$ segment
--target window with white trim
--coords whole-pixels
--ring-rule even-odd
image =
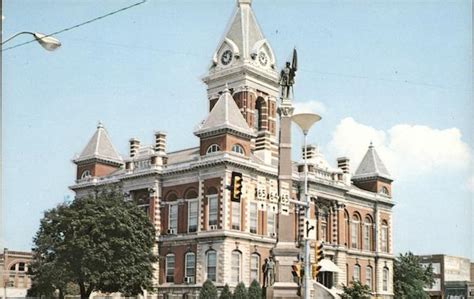
[[[81,175],[81,179],[83,179],[91,177],[91,173],[90,170],[87,170],[83,171]]]
[[[167,254],[166,257],[165,265],[166,281],[168,283],[174,283],[174,278],[175,262],[175,258],[174,254]]]
[[[383,270],[383,285],[382,287],[383,291],[388,291],[388,287],[389,273],[389,269],[385,267]]]
[[[170,204],[169,207],[169,222],[168,228],[173,230],[175,234],[176,232],[177,234],[178,215],[178,204]]]
[[[356,264],[355,266],[354,264],[353,275],[353,281],[360,281],[360,266]]]
[[[217,271],[216,273],[217,267],[217,259],[216,252],[215,250],[211,250],[207,252],[207,256],[206,260],[207,264],[207,279],[208,279],[215,282],[217,277]]]
[[[240,202],[238,202],[232,201],[232,229],[239,230],[240,230],[241,214],[241,209]]]
[[[213,144],[209,146],[206,152],[206,154],[214,153],[215,152],[219,152],[220,150],[220,149],[219,145],[215,144]]]
[[[188,232],[195,232],[197,231],[198,219],[198,201],[196,200],[191,200],[193,201],[188,201]]]
[[[185,256],[185,277],[189,277],[191,281],[189,282],[194,283],[195,273],[195,269],[196,263],[195,254],[192,252],[188,252]]]
[[[269,208],[267,212],[267,232],[269,236],[273,236],[274,233],[275,235],[275,211],[274,213],[273,209]]]
[[[218,199],[217,195],[213,194],[215,195],[208,195],[208,225],[217,225],[218,221]]]
[[[388,240],[388,225],[386,221],[384,221],[382,222],[381,233],[381,251],[383,252],[387,252],[389,251]]]
[[[231,264],[231,268],[232,272],[231,277],[231,281],[234,283],[239,283],[241,280],[241,254],[239,251],[235,250],[233,252],[232,250]]]
[[[255,234],[257,233],[258,215],[258,208],[257,203],[252,202],[251,204],[250,202],[250,212],[249,210],[250,217],[249,222],[250,233],[254,233]]]
[[[232,147],[232,152],[234,152],[238,154],[245,155],[245,153],[243,147],[237,144],[234,144]]]
[[[371,239],[370,237],[372,224],[370,219],[367,217],[366,216],[363,228],[363,249],[366,250],[371,250]]]
[[[359,233],[360,219],[356,213],[353,217],[351,224],[351,247],[354,248],[358,248],[359,246]]]
[[[254,253],[251,255],[250,266],[250,283],[252,283],[254,279],[255,280],[258,282],[259,282],[259,273],[260,261],[260,257],[258,254]]]
[[[371,290],[372,288],[372,268],[371,266],[367,266],[366,269],[366,276],[365,274],[366,279],[365,284],[368,285]]]

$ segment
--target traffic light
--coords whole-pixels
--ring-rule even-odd
[[[231,183],[231,200],[233,201],[240,202],[241,197],[242,193],[242,174],[237,172],[232,172]]]
[[[301,264],[299,263],[295,263],[297,264],[292,265],[292,273],[296,278],[300,279],[301,277]]]
[[[312,276],[313,279],[317,279],[316,278],[321,268],[321,265],[318,264],[324,259],[323,244],[319,242],[317,242],[315,248],[315,264],[314,262],[311,266]]]

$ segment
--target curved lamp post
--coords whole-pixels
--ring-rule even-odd
[[[45,49],[49,51],[53,51],[60,47],[61,45],[60,41],[54,37],[50,36],[40,33],[31,32],[25,31],[26,32],[21,32],[16,34],[2,42],[1,44],[2,46],[13,39],[20,35],[26,34],[31,35],[32,35],[39,44]]]
[[[306,209],[305,210],[305,218],[308,219],[309,217],[309,207],[308,184],[308,177],[307,154],[307,135],[309,131],[313,124],[321,120],[321,116],[317,114],[311,113],[302,113],[298,114],[294,114],[291,119],[302,129],[304,136],[304,189]],[[309,286],[310,280],[310,243],[308,238],[305,239],[304,266],[304,298],[310,298],[310,290]]]

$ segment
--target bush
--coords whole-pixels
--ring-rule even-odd
[[[220,295],[219,299],[232,299],[233,296],[232,293],[229,288],[228,284],[226,284],[223,289]]]
[[[247,299],[248,297],[247,289],[246,288],[244,283],[242,282],[240,282],[235,289],[234,292],[233,298],[236,299]]]
[[[256,280],[253,280],[248,290],[248,298],[251,299],[261,299],[262,297],[262,289],[259,284]]]
[[[206,281],[201,289],[199,296],[200,299],[217,299],[218,297],[217,289],[216,288],[212,282],[213,281],[207,280]]]

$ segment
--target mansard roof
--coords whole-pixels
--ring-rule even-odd
[[[255,133],[248,125],[241,113],[238,107],[230,93],[229,90],[225,90],[218,100],[206,119],[197,129],[194,133],[197,137],[213,135],[215,132],[226,131],[238,135],[249,138],[255,137]]]
[[[99,159],[108,162],[122,164],[123,161],[121,157],[115,149],[108,135],[106,130],[100,121],[98,125],[96,131],[83,150],[79,156],[73,161],[76,163],[93,159]]]
[[[391,176],[378,154],[374,147],[372,143],[371,143],[365,155],[355,173],[352,179],[355,180],[362,180],[374,177],[379,177],[387,179],[392,180]]]

